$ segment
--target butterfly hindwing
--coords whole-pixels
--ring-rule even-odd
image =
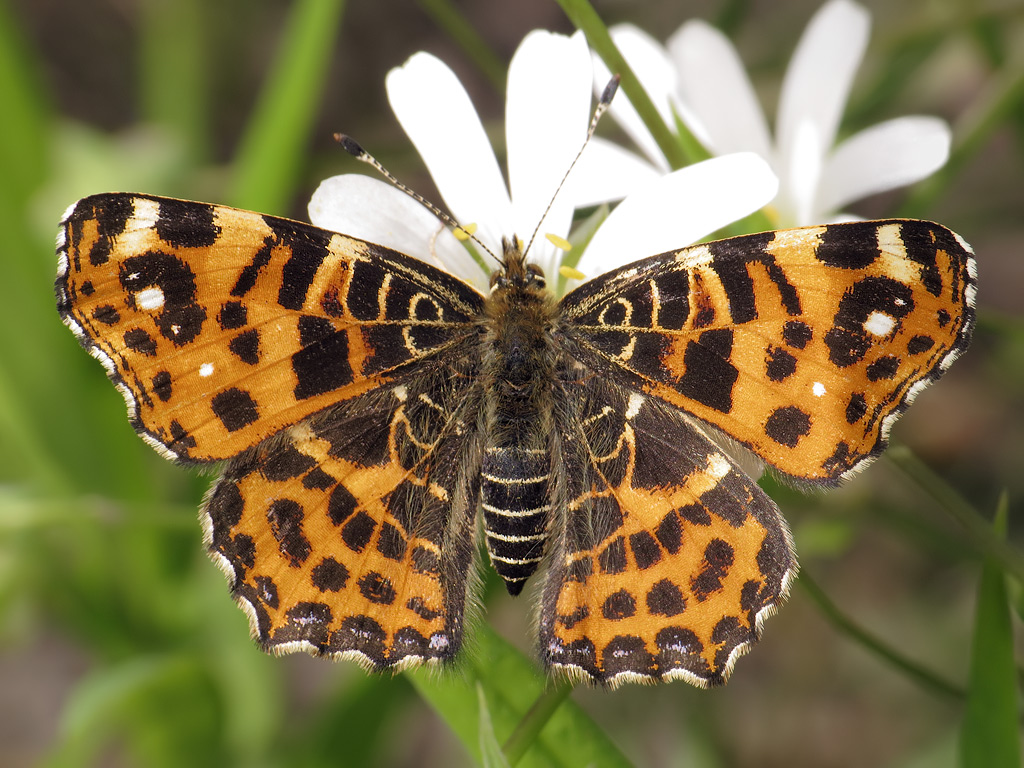
[[[232,591],[251,619],[253,633],[265,649],[282,652],[300,650],[352,659],[377,670],[425,661],[450,659],[460,647],[474,537],[480,450],[477,433],[465,426],[474,416],[471,364],[426,363],[415,377],[356,398],[288,429],[267,444],[230,462],[208,498],[203,514],[210,551],[232,580]]]
[[[956,234],[932,222],[894,220],[829,225],[743,236],[697,246],[639,261],[586,283],[563,299],[564,325],[577,342],[583,361],[610,378],[683,409],[748,447],[776,469],[799,480],[831,485],[883,451],[889,426],[923,387],[940,376],[968,343],[972,326],[975,265],[969,248]]]
[[[113,194],[85,198],[67,211],[59,238],[58,309],[85,348],[100,360],[127,401],[132,422],[145,439],[171,458],[208,462],[232,457],[321,409],[395,380],[424,357],[440,353],[466,335],[484,300],[476,291],[442,271],[386,248],[297,222],[215,205],[141,195]]]
[[[566,401],[577,404],[578,413],[564,423],[563,451],[570,480],[564,523],[554,537],[541,608],[541,654],[547,664],[572,674],[614,685],[627,681],[654,681],[681,678],[701,686],[724,682],[736,660],[759,636],[761,623],[784,599],[797,569],[788,531],[774,503],[733,461],[668,405],[589,376],[565,389]]]

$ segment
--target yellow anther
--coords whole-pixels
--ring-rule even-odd
[[[584,273],[575,268],[563,265],[559,269],[559,274],[568,279],[582,280],[586,277]]]
[[[571,251],[572,245],[569,241],[553,233],[546,233],[545,236],[547,240],[560,250],[567,252]]]
[[[470,239],[474,235],[478,228],[476,223],[470,223],[472,224],[462,225],[454,229],[453,233],[456,238],[461,241],[465,241]]]

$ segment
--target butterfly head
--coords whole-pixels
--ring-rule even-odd
[[[546,288],[546,280],[543,270],[535,264],[528,263],[517,238],[507,239],[503,239],[503,257],[500,268],[493,272],[490,279],[490,286],[492,291],[501,290],[516,290],[532,292],[543,292]]]

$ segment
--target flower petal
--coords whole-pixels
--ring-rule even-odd
[[[555,199],[555,194],[585,140],[591,112],[592,67],[588,48],[582,33],[571,37],[538,30],[528,34],[519,46],[509,66],[506,106],[506,136],[514,228],[505,233],[528,240],[535,231],[567,237],[575,205],[563,190]],[[555,251],[547,240],[538,238],[531,247],[531,259],[541,263]]]
[[[673,103],[677,98],[677,76],[672,63],[668,58],[663,47],[651,36],[632,25],[622,24],[611,28],[610,33],[615,44],[652,100],[662,118],[670,128],[674,127]],[[667,173],[670,168],[648,129],[625,94],[620,91],[610,104],[609,113],[641,151],[658,167]],[[609,69],[595,53],[594,57],[595,87],[599,94],[604,89],[611,77]]]
[[[381,245],[420,259],[451,273],[485,291],[488,287],[488,276],[446,226],[422,205],[390,184],[362,174],[346,174],[325,179],[314,193],[308,207],[310,221],[316,226]]]
[[[717,154],[752,151],[767,159],[772,159],[771,139],[763,111],[737,52],[733,45],[721,32],[705,22],[697,20],[685,23],[668,41],[667,48],[679,73],[681,97],[700,122],[707,135],[710,149]]]
[[[637,259],[681,248],[767,204],[776,194],[778,181],[765,160],[754,153],[737,153],[704,161],[673,172],[625,199],[609,216],[597,231],[580,260],[578,270],[591,277]]]
[[[940,118],[921,116],[908,116],[884,122],[861,131],[840,144],[827,162],[817,200],[820,215],[826,216],[848,204],[869,195],[914,183],[928,176],[944,165],[948,158],[951,142],[950,127]]]
[[[478,237],[499,253],[501,237],[512,231],[511,205],[500,168],[480,120],[464,88],[452,71],[436,57],[422,52],[414,55],[401,67],[391,70],[386,79],[389,100],[396,116],[423,159],[449,209],[462,225],[479,224]]]
[[[775,166],[782,178],[790,177],[790,167],[800,153],[799,143],[802,137],[815,136],[818,145],[824,153],[834,144],[839,123],[855,74],[867,45],[870,17],[865,9],[850,0],[830,0],[811,19],[789,63],[780,94],[777,121],[776,139],[779,155]]]

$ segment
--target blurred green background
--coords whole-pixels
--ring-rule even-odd
[[[502,132],[504,65],[525,33],[534,28],[573,30],[556,2],[342,0],[0,0],[0,581],[0,768],[35,765],[172,766],[464,765],[488,753],[488,718],[501,743],[537,695],[544,680],[531,666],[530,604],[487,588],[483,621],[465,665],[442,681],[427,675],[367,678],[357,667],[298,656],[276,659],[259,654],[220,574],[203,553],[196,509],[211,478],[175,467],[140,442],[126,420],[122,398],[59,321],[53,300],[53,239],[62,211],[78,197],[107,190],[141,191],[232,204],[305,219],[305,204],[320,178],[359,169],[330,139],[335,130],[353,135],[410,185],[434,200],[438,196],[386,105],[383,76],[419,49],[437,54],[458,72],[499,142]],[[870,0],[874,32],[843,126],[845,132],[913,112],[943,116],[954,126],[954,158],[934,180],[852,207],[863,216],[917,215],[941,221],[975,245],[980,271],[980,321],[971,350],[904,416],[893,436],[914,453],[895,451],[838,491],[808,497],[765,481],[792,524],[802,564],[820,590],[798,587],[726,687],[708,692],[676,685],[576,691],[522,764],[696,766],[933,766],[1014,764],[1013,748],[980,763],[975,745],[1016,741],[1018,668],[1009,656],[1021,613],[1024,471],[1024,5],[994,0]],[[628,20],[662,39],[690,17],[719,23],[737,44],[765,104],[774,105],[785,63],[818,2],[602,1],[594,6],[607,24]],[[1009,503],[1009,548],[987,528],[1003,491]],[[984,553],[991,563],[978,601]]]

